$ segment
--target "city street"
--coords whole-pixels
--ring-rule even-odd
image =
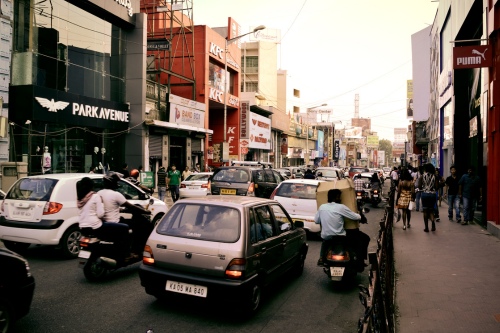
[[[347,289],[334,285],[316,264],[320,243],[319,238],[315,237],[309,240],[309,251],[304,272],[300,278],[286,279],[268,289],[257,316],[247,320],[238,319],[221,306],[213,307],[197,300],[176,301],[163,303],[146,294],[140,283],[137,264],[113,273],[104,283],[88,283],[84,277],[82,270],[78,268],[76,260],[61,260],[53,248],[42,246],[31,246],[25,254],[31,266],[31,270],[36,280],[35,293],[30,313],[13,327],[15,332],[145,332],[149,329],[159,332],[185,332],[189,331],[220,332],[234,331],[243,332],[296,332],[301,331],[330,332],[352,332],[356,330],[358,318],[363,314],[363,308],[358,299],[358,284],[368,285],[368,271],[358,275],[353,287]],[[383,202],[379,208],[372,208],[368,215],[369,224],[360,228],[371,236],[369,251],[375,251],[378,224],[384,213]]]

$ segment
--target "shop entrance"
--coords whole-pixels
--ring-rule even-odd
[[[177,169],[181,171],[185,169],[186,163],[186,155],[185,142],[185,138],[181,137],[174,137],[170,136],[169,159],[169,168],[173,164],[175,164]]]

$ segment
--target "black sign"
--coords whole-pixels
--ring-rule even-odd
[[[335,140],[334,143],[334,158],[332,158],[336,161],[338,161],[340,157],[340,142],[337,140]]]
[[[149,51],[170,50],[170,41],[166,39],[148,39],[147,42],[147,50]]]

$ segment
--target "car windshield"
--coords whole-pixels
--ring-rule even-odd
[[[242,169],[220,169],[213,177],[213,181],[223,182],[238,183],[246,183],[249,181],[249,177],[247,171]]]
[[[208,180],[210,176],[209,174],[192,174],[186,179],[184,180],[189,181],[208,181]]]
[[[313,184],[291,183],[282,183],[278,189],[275,195],[283,197],[303,199],[316,199],[316,195],[317,185]]]
[[[238,210],[230,207],[200,204],[177,204],[171,208],[159,224],[156,230],[159,234],[217,242],[234,243],[239,239],[241,218]]]
[[[58,181],[54,179],[40,178],[26,178],[20,180],[16,182],[7,194],[6,199],[22,200],[39,201],[49,201],[52,191]]]
[[[367,170],[364,168],[353,168],[349,171],[352,172],[354,172],[359,173],[364,172]]]
[[[322,177],[332,177],[336,178],[337,176],[337,172],[335,170],[323,169],[318,169],[317,172],[320,172]]]

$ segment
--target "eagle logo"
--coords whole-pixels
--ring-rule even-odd
[[[58,110],[62,110],[66,108],[69,104],[70,103],[66,102],[61,101],[55,102],[54,99],[49,100],[45,98],[35,97],[35,98],[39,103],[42,106],[48,109],[48,111],[53,112],[57,112]]]

